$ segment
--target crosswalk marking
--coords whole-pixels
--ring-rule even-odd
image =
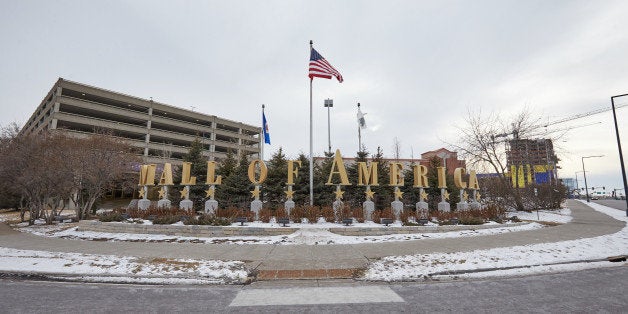
[[[300,288],[278,289],[247,289],[239,291],[234,299],[229,306],[235,307],[240,306],[286,305],[338,304],[361,303],[405,302],[402,298],[389,287],[377,286],[366,286],[364,287],[320,287]]]

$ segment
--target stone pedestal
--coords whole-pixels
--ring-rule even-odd
[[[395,220],[400,220],[401,213],[403,212],[403,202],[397,200],[392,202],[391,203],[391,207],[394,217]]]
[[[429,212],[428,203],[424,201],[419,201],[421,202],[417,202],[415,206],[419,219],[428,219]]]
[[[291,210],[295,208],[295,202],[291,200],[287,200],[286,202],[285,200],[284,207],[287,215],[290,216]]]
[[[334,211],[335,220],[338,221],[339,221],[341,216],[344,204],[341,200],[337,199],[337,200],[333,202],[332,207]]]
[[[372,221],[372,215],[375,209],[375,205],[373,201],[369,200],[363,202],[364,220],[367,221]]]
[[[472,200],[470,203],[470,208],[474,210],[480,209],[481,207],[480,203],[477,200],[476,196],[477,190],[473,190],[472,195]]]
[[[450,206],[451,205],[447,202],[442,201],[444,202],[438,202],[438,210],[444,212],[449,212],[451,211]]]
[[[464,196],[465,191],[462,189],[461,188],[459,196],[460,202],[457,203],[456,206],[457,211],[467,211],[469,208],[468,202],[465,200]]]
[[[142,210],[146,210],[150,207],[151,203],[151,201],[147,199],[140,199],[138,202],[138,209]]]
[[[259,213],[263,206],[263,202],[260,200],[253,200],[250,205],[250,209],[254,214],[255,212],[255,220],[258,221],[259,219]]]
[[[167,208],[171,207],[171,201],[168,199],[162,199],[158,201],[157,206],[159,208]]]
[[[180,201],[179,206],[180,209],[187,210],[192,210],[193,208],[193,203],[192,201],[188,199],[183,199],[185,200]]]
[[[456,204],[456,209],[459,211],[465,211],[469,209],[469,205],[466,201],[462,201]]]
[[[211,215],[215,214],[215,213],[218,208],[218,203],[216,200],[210,199],[205,202],[204,212],[207,214]]]

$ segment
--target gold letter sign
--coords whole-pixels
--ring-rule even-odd
[[[258,160],[253,160],[250,164],[248,168],[248,177],[251,183],[256,184],[260,184],[264,182],[267,176],[267,168],[265,164],[262,160],[256,159]],[[256,165],[259,164],[260,170],[260,178],[256,181],[255,175]]]
[[[141,186],[150,185],[154,185],[155,178],[156,166],[155,164],[150,164],[148,165],[141,165],[140,172],[140,176],[139,185]]]
[[[332,179],[334,174],[338,174],[340,177],[341,182],[340,185],[350,185],[345,167],[343,163],[342,157],[340,152],[338,148],[334,157],[333,161],[328,180],[326,184],[327,185],[333,185],[336,183],[332,183]]]

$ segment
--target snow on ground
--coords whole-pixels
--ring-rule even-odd
[[[495,276],[507,276],[614,266],[623,263],[595,262],[578,262],[628,253],[628,226],[617,233],[594,238],[542,244],[466,252],[428,254],[388,257],[374,263],[365,271],[364,279],[391,281],[451,278],[471,278]],[[8,273],[14,272],[40,274],[46,274],[50,277],[83,281],[168,284],[173,283],[185,284],[206,283],[237,283],[246,281],[247,274],[243,262],[232,262],[174,259],[144,259],[106,255],[95,255],[71,253],[60,253],[0,248],[0,271]],[[453,232],[361,237],[352,237],[336,235],[324,229],[331,227],[324,224],[304,224],[300,230],[288,236],[221,238],[219,242],[238,243],[321,244],[359,243],[412,240],[428,238],[467,237],[541,228],[541,224],[531,223],[523,226]],[[88,232],[77,232],[74,224],[61,224],[53,226],[32,226],[19,229],[44,236],[65,237],[119,241],[134,241],[197,242],[212,243],[215,238],[174,237],[161,235],[111,234]],[[538,220],[562,223],[570,221],[570,210],[563,210],[559,212],[539,212]],[[619,220],[628,221],[623,212],[600,205],[591,203],[591,207]],[[510,214],[525,220],[537,220],[537,213],[517,213]],[[248,226],[264,226],[257,223],[249,223]]]
[[[438,253],[387,257],[371,264],[365,273],[364,280],[400,281],[458,277],[484,277],[501,276],[517,274],[529,274],[550,271],[584,269],[598,266],[598,264],[584,262],[628,253],[628,225],[620,231],[614,234],[591,238],[549,243],[484,250],[478,250],[470,252]],[[616,219],[628,222],[624,212],[594,203],[588,203],[592,208]],[[605,266],[626,264],[622,263],[612,264],[607,262]],[[493,271],[481,272],[487,269],[498,269]]]
[[[248,278],[244,263],[239,261],[228,262],[208,260],[170,259],[163,258],[149,259],[142,259],[131,257],[122,257],[110,255],[101,255],[70,253],[60,253],[41,251],[0,248],[0,271],[6,273],[14,272],[19,273],[44,274],[54,278],[64,278],[72,280],[104,282],[153,283],[165,284],[174,283],[212,283],[217,284],[242,283]]]
[[[327,231],[328,228],[338,228],[339,224],[327,223],[318,223],[316,224],[290,224],[294,228],[300,228],[296,232],[288,235],[274,236],[245,236],[223,237],[192,237],[149,234],[111,233],[84,231],[78,231],[74,224],[68,225],[60,224],[56,226],[24,226],[18,230],[42,236],[87,240],[110,241],[174,242],[179,243],[185,242],[215,244],[215,243],[240,245],[249,244],[308,245],[349,244],[366,243],[380,243],[385,242],[464,237],[491,235],[513,232],[539,229],[544,226],[538,223],[531,223],[524,225],[474,230],[471,225],[469,230],[445,232],[430,232],[410,234],[397,234],[377,236],[344,236]],[[355,224],[359,227],[368,227],[372,225],[383,226],[375,223]],[[269,224],[257,223],[249,223],[249,226],[255,226],[262,227]],[[433,223],[427,227],[437,227]]]
[[[571,211],[569,208],[561,208],[563,209],[549,211],[547,210],[541,210],[529,212],[517,211],[519,212],[508,212],[508,217],[516,216],[522,220],[539,221],[548,222],[563,223],[567,223],[572,220]]]

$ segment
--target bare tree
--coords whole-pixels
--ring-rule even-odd
[[[131,163],[137,160],[130,145],[115,137],[105,134],[97,134],[82,138],[72,137],[63,132],[46,132],[21,137],[9,130],[3,133],[0,149],[0,181],[3,187],[20,196],[30,214],[29,223],[33,224],[35,219],[42,218],[49,223],[67,207],[70,200],[76,205],[76,214],[79,219],[84,217],[97,200],[101,198],[108,189],[130,177],[125,175],[131,171]]]
[[[401,156],[401,152],[402,146],[401,148],[401,143],[397,137],[395,137],[393,141],[393,149],[394,159],[398,162]]]
[[[28,136],[17,136],[7,142],[0,156],[0,180],[8,183],[7,187],[15,193],[19,193],[30,213],[29,221],[32,225],[37,218],[45,219],[50,223],[55,215],[65,207],[63,200],[68,198],[72,187],[71,173],[62,171],[63,154],[60,153],[67,147],[66,139],[62,136],[58,136],[45,132],[41,134]]]
[[[519,191],[510,184],[510,180],[507,176],[506,139],[510,137],[516,139],[526,136],[538,128],[540,118],[533,117],[531,113],[525,109],[510,119],[505,118],[498,114],[494,113],[484,116],[479,112],[469,111],[465,126],[459,128],[459,136],[458,143],[452,144],[467,160],[469,164],[481,171],[492,172],[496,173],[500,185],[506,190],[507,200],[511,206],[519,210],[524,210],[525,206]]]
[[[73,191],[71,198],[76,206],[76,214],[78,219],[83,219],[93,207],[96,201],[103,197],[104,193],[116,185],[123,185],[130,177],[125,175],[130,171],[132,162],[140,161],[133,152],[132,146],[123,140],[106,133],[99,132],[86,138],[80,139],[74,139],[74,149],[69,151],[67,161],[64,165],[65,171],[72,173]]]

